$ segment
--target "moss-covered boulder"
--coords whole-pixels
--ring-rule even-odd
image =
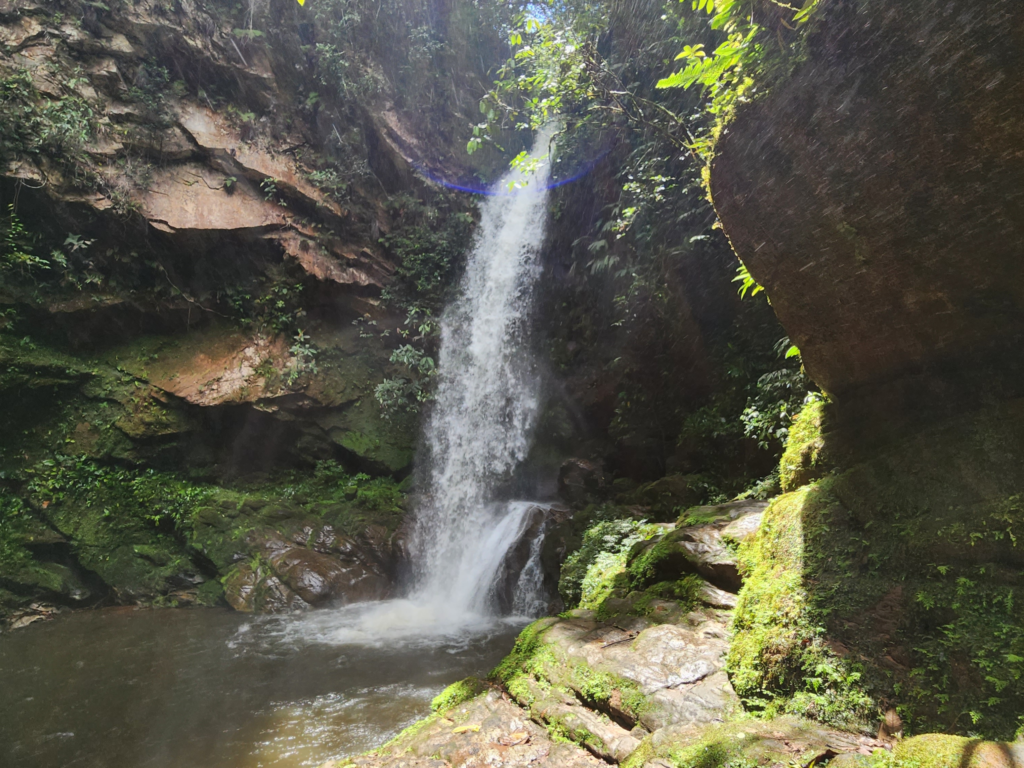
[[[869,724],[893,706],[914,731],[929,729],[971,732],[1007,739],[1017,731],[1024,686],[1024,608],[1017,599],[1024,556],[1016,538],[1023,525],[1024,403],[1013,402],[947,421],[880,449],[872,458],[856,461],[826,478],[777,498],[766,511],[760,531],[740,548],[746,579],[736,612],[729,668],[734,687],[750,706],[806,714],[840,725]]]
[[[706,726],[680,725],[664,729],[650,736],[631,758],[623,764],[625,768],[641,768],[645,765],[670,765],[676,768],[735,768],[741,766],[759,766],[775,768],[796,765],[812,765],[835,759],[844,766],[852,765],[842,758],[863,758],[867,765],[871,765],[870,751],[881,749],[883,745],[874,739],[828,728],[809,720],[793,717],[781,717],[766,721],[743,719]]]
[[[790,426],[784,452],[779,465],[780,484],[783,491],[791,491],[824,476],[830,468],[827,458],[824,454],[825,444],[823,437],[827,415],[827,400],[813,400],[805,405]]]
[[[1014,768],[1024,763],[1024,742],[995,742],[974,738],[937,734],[927,734],[901,741],[894,749],[890,759],[878,761],[884,765],[902,768]]]

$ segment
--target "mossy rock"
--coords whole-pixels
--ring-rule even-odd
[[[868,725],[893,705],[911,731],[940,730],[1011,739],[1019,724],[1020,702],[1024,700],[1024,605],[1015,597],[1024,586],[1024,553],[1016,539],[1024,526],[1024,403],[1010,403],[945,422],[890,446],[870,458],[776,499],[766,512],[760,531],[740,547],[741,562],[747,576],[734,617],[735,638],[729,656],[729,671],[736,691],[750,706],[767,711],[805,714],[843,726]]]
[[[431,701],[431,711],[443,714],[456,707],[474,698],[490,688],[487,683],[475,677],[469,677],[450,685]]]
[[[1024,764],[1024,742],[1018,741],[1012,743],[985,741],[980,739],[939,734],[925,734],[899,742],[893,751],[892,755],[877,762],[883,764],[878,768],[1018,768]]]
[[[623,768],[637,768],[657,758],[678,768],[782,768],[797,765],[812,765],[835,754],[837,747],[853,751],[861,746],[856,736],[832,730],[812,721],[796,717],[784,716],[765,721],[746,719],[698,728],[686,725],[670,726],[648,738],[635,753],[623,764]]]
[[[173,590],[173,582],[183,576],[190,578],[198,575],[197,569],[178,540],[155,529],[152,524],[141,518],[115,514],[109,508],[69,501],[50,506],[46,511],[47,517],[68,540],[71,551],[82,567],[94,573],[108,585],[126,602],[148,599]]]
[[[328,433],[332,441],[366,463],[378,467],[383,471],[393,473],[405,470],[411,463],[414,449],[415,431],[408,419],[397,417],[390,421],[384,418],[371,394],[341,412],[334,411],[321,417],[318,422]]]
[[[783,491],[791,491],[824,476],[830,468],[826,453],[823,432],[827,423],[828,403],[824,400],[816,400],[805,405],[790,427],[785,449],[779,465],[780,483]]]
[[[649,701],[635,682],[610,672],[592,667],[580,659],[570,658],[556,644],[545,641],[544,634],[559,620],[552,618],[545,618],[534,622],[522,631],[516,641],[512,651],[491,673],[491,679],[502,684],[521,705],[529,707],[538,701],[538,692],[553,688],[573,691],[579,698],[595,708],[605,710],[613,707],[619,717],[636,723],[649,706]]]

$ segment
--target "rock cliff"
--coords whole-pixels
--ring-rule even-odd
[[[726,232],[750,273],[764,286],[785,329],[800,349],[807,372],[832,398],[806,411],[792,431],[781,471],[784,494],[767,510],[759,544],[750,553],[751,579],[740,598],[732,660],[736,690],[752,703],[770,693],[821,710],[814,685],[838,697],[860,679],[882,707],[896,708],[912,725],[1012,736],[1021,699],[1015,660],[1023,641],[1020,610],[1001,599],[1019,587],[1014,529],[1021,524],[1021,339],[1020,234],[1024,225],[1024,134],[1017,116],[1023,103],[1021,50],[1024,10],[1019,3],[890,2],[886,0],[838,0],[821,4],[799,64],[764,96],[740,108],[720,140],[710,184]],[[836,670],[831,683],[812,672],[815,668]]]

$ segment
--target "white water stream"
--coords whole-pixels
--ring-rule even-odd
[[[497,486],[508,480],[529,452],[540,403],[540,388],[535,364],[525,337],[532,307],[534,286],[540,274],[539,251],[543,239],[550,165],[547,158],[550,130],[537,135],[531,159],[542,163],[529,179],[514,169],[501,179],[481,210],[480,234],[468,262],[459,297],[447,310],[441,322],[440,380],[433,410],[427,426],[429,480],[416,520],[414,551],[418,558],[416,600],[435,606],[450,622],[487,613],[490,591],[505,555],[525,532],[530,504],[496,501]]]
[[[542,523],[532,502],[503,500],[502,489],[529,451],[539,405],[539,384],[526,337],[545,218],[547,163],[521,189],[486,199],[478,239],[469,261],[459,297],[443,316],[438,395],[426,427],[427,476],[414,539],[418,580],[409,598],[304,613],[253,618],[217,611],[85,612],[25,632],[0,648],[0,764],[19,767],[141,765],[164,768],[200,765],[293,767],[371,748],[425,713],[429,700],[446,684],[470,674],[482,675],[506,652],[524,619],[544,610],[540,561]],[[509,183],[528,181],[513,172],[497,183],[496,192],[506,193]],[[537,158],[546,155],[550,134],[542,131],[535,142]],[[513,616],[498,617],[495,587],[502,583],[503,607]]]
[[[536,521],[535,504],[500,499],[499,489],[528,455],[540,403],[540,384],[526,336],[536,282],[540,274],[539,253],[544,231],[550,165],[547,156],[552,130],[541,130],[536,137],[531,160],[539,163],[529,176],[514,169],[499,180],[482,206],[478,238],[469,257],[459,295],[442,317],[438,391],[426,428],[426,482],[417,511],[412,545],[416,581],[409,598],[316,612],[284,627],[284,632],[303,642],[369,645],[448,642],[460,643],[469,637],[493,631],[496,620],[493,591],[506,556]],[[540,541],[535,539],[512,594],[512,612],[534,616],[545,607],[541,596]]]

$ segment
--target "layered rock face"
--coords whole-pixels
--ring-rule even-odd
[[[417,417],[402,407],[386,419],[374,394],[378,383],[410,374],[389,358],[402,342],[432,349],[402,303],[386,301],[408,254],[432,267],[442,237],[443,267],[454,273],[474,227],[472,198],[449,196],[423,176],[488,174],[486,151],[470,166],[464,151],[465,109],[477,110],[463,92],[502,50],[476,47],[488,32],[466,9],[425,5],[349,39],[339,33],[326,3],[312,9],[277,0],[235,6],[216,2],[0,2],[0,202],[4,209],[0,257],[0,560],[0,615],[35,600],[87,606],[99,601],[184,603],[215,600],[224,577],[230,598],[244,611],[370,599],[390,593],[395,575],[377,561],[301,539],[271,547],[299,519],[348,531],[353,552],[367,550],[376,523],[394,531],[394,515],[354,504],[338,513],[292,504],[292,516],[263,520],[191,507],[168,516],[177,479],[209,488],[242,478],[259,484],[283,470],[329,462],[347,472],[403,478],[410,473]],[[410,91],[409,82],[434,83],[432,68],[409,69],[383,42],[429,10],[429,34],[445,44],[405,49],[401,55],[439,57],[461,66],[426,110],[418,109],[428,94]],[[161,469],[157,499],[100,500],[102,488],[126,488]],[[346,80],[319,53],[344,51]],[[258,541],[242,540],[245,520],[266,534]],[[422,299],[422,318],[441,302],[436,295]],[[452,281],[448,272],[432,277],[442,288]]]
[[[403,208],[388,203],[398,193],[428,200],[433,192],[412,169],[442,166],[450,176],[472,172],[450,149],[451,136],[438,137],[435,115],[412,114],[395,103],[401,95],[383,80],[344,102],[311,50],[326,36],[296,4],[271,3],[248,29],[219,4],[144,2],[111,6],[11,1],[0,6],[0,35],[7,55],[0,62],[7,138],[0,148],[0,198],[31,237],[57,244],[61,268],[46,266],[47,256],[29,250],[38,266],[6,266],[0,288],[5,330],[52,344],[66,359],[49,354],[50,367],[67,370],[59,382],[37,374],[38,362],[5,345],[3,358],[44,400],[67,401],[69,392],[116,370],[147,387],[145,402],[128,405],[119,448],[96,449],[99,455],[166,465],[228,463],[239,436],[274,443],[276,450],[246,471],[335,456],[373,472],[406,473],[411,459],[412,420],[384,421],[373,401],[373,387],[394,370],[388,361],[400,328],[406,312],[384,308],[380,293],[391,282],[401,258],[380,243],[389,235],[400,237]],[[84,435],[104,428],[86,417],[79,426]],[[467,197],[457,215],[473,212]],[[359,61],[372,75],[375,62]]]
[[[771,505],[749,559],[752,577],[740,597],[732,662],[737,691],[751,702],[768,692],[810,703],[815,667],[854,670],[883,710],[894,707],[919,730],[925,726],[1011,736],[1022,694],[1015,660],[1024,644],[1019,607],[1003,599],[1020,586],[1014,530],[1024,521],[1021,433],[1022,233],[1024,226],[1024,127],[1018,117],[1024,105],[1024,8],[1017,2],[967,3],[838,0],[821,5],[800,64],[765,96],[740,109],[720,142],[710,179],[716,206],[737,253],[766,291],[813,379],[831,396],[831,402],[809,409],[792,431],[782,470],[784,496]],[[831,697],[856,687],[836,677]]]

